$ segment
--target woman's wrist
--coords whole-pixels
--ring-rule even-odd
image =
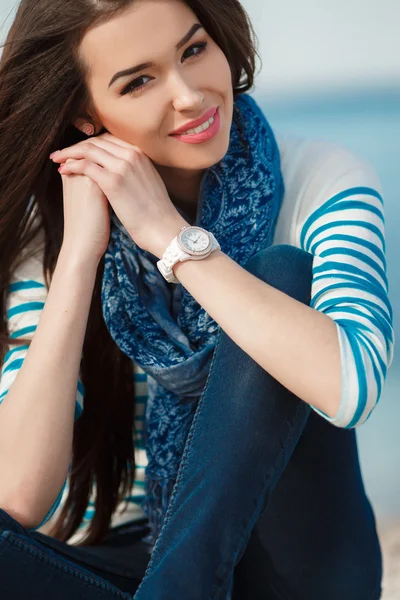
[[[182,228],[190,225],[179,215],[176,219],[172,220],[164,225],[162,231],[153,231],[148,233],[146,241],[142,244],[130,234],[133,240],[141,247],[145,250],[151,253],[159,259],[161,259],[165,251],[174,238],[178,235]]]
[[[84,252],[79,252],[76,248],[72,248],[66,245],[62,245],[57,261],[57,265],[61,265],[65,268],[76,270],[87,275],[96,274],[101,258],[97,256],[87,256]]]

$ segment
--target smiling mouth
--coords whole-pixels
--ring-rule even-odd
[[[212,117],[205,122],[205,123],[198,127],[193,129],[190,129],[178,135],[188,135],[199,134],[208,129],[214,123],[215,117]]]
[[[177,131],[170,134],[171,136],[175,136],[199,134],[208,129],[214,122],[218,108],[218,105],[213,111],[210,117],[202,123],[196,127],[186,129],[186,130]],[[207,111],[209,115],[211,111]]]

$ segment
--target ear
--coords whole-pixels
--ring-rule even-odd
[[[73,123],[74,127],[83,133],[85,133],[84,130],[84,126],[88,124],[88,123],[93,125],[94,127],[94,134],[92,135],[96,135],[101,129],[101,124],[92,118],[88,117],[79,117],[73,121]]]

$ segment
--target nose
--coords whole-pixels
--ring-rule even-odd
[[[179,111],[188,110],[196,111],[201,107],[204,101],[204,94],[183,77],[181,73],[175,73],[172,79],[172,91],[173,103],[175,110]]]

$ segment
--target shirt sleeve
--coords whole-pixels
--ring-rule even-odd
[[[313,406],[316,412],[338,427],[353,428],[365,422],[379,402],[388,370],[393,360],[394,346],[393,312],[388,294],[389,288],[386,270],[386,251],[384,205],[380,183],[372,167],[355,156],[349,151],[333,144],[281,137],[280,141],[285,189],[285,212],[282,216],[277,239],[277,243],[291,243],[314,255],[310,306],[330,317],[336,324],[341,359],[342,393],[338,413],[332,418]]]
[[[21,346],[9,346],[2,365],[0,377],[0,404],[4,401],[23,364],[38,324],[47,296],[47,290],[44,280],[41,254],[38,252],[21,262],[13,274],[7,293],[6,304],[8,333],[12,339],[27,338],[28,343]],[[79,377],[77,385],[75,412],[75,420],[79,418],[83,410],[84,388]],[[66,485],[65,481],[63,488],[47,515],[38,528],[48,521],[55,511],[60,503],[61,497]]]

